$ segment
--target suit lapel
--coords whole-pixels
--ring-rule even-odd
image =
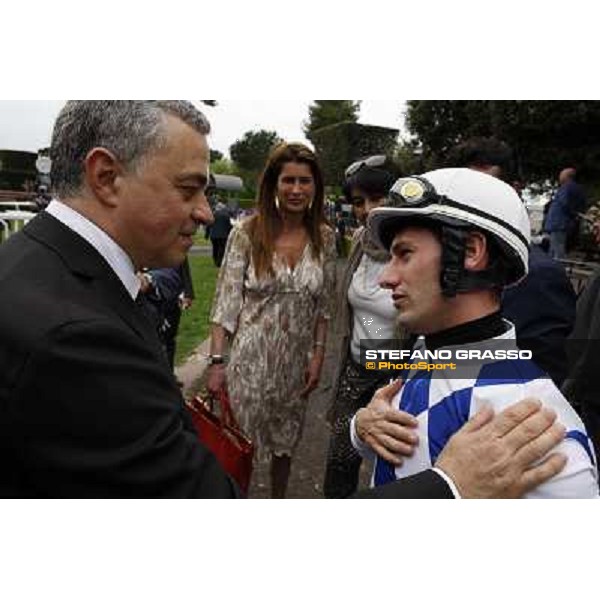
[[[23,232],[58,253],[66,266],[75,276],[88,279],[97,302],[107,305],[119,318],[151,347],[155,349],[164,362],[165,357],[156,332],[149,321],[136,305],[115,272],[96,249],[83,238],[68,227],[47,213],[43,212],[25,226]]]

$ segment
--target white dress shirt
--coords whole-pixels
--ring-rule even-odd
[[[58,200],[54,199],[48,205],[46,212],[51,215],[87,241],[99,252],[122,282],[130,296],[135,300],[140,290],[140,284],[133,264],[129,256],[113,239],[94,223],[70,207]]]

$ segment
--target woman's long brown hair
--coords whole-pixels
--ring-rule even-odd
[[[309,235],[313,257],[317,258],[321,256],[323,249],[323,227],[326,223],[324,212],[324,185],[322,173],[314,153],[307,147],[298,143],[282,143],[273,150],[268,159],[261,177],[257,197],[257,214],[248,220],[244,225],[251,241],[251,250],[257,278],[274,275],[273,260],[275,238],[281,227],[282,220],[275,203],[278,179],[284,165],[291,162],[309,165],[315,186],[315,195],[311,206],[304,214],[304,224]]]

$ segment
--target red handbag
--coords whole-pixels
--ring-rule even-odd
[[[215,412],[213,395],[206,398],[196,396],[186,402],[199,438],[203,445],[212,451],[223,468],[237,483],[243,492],[247,495],[252,471],[254,448],[252,441],[241,431],[232,411],[227,392],[223,390],[215,395],[220,408],[219,415]]]

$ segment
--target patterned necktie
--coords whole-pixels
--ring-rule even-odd
[[[171,370],[168,361],[166,349],[159,333],[159,324],[157,321],[158,316],[152,309],[149,302],[143,293],[139,292],[135,300],[135,304],[147,329],[147,333],[153,341],[158,349],[162,360],[166,363],[169,371]]]
[[[145,296],[142,292],[139,292],[135,300],[135,304],[138,310],[139,314],[141,314],[146,324],[151,326],[156,335],[157,330],[157,326],[156,319],[151,308],[150,309],[149,303]]]

